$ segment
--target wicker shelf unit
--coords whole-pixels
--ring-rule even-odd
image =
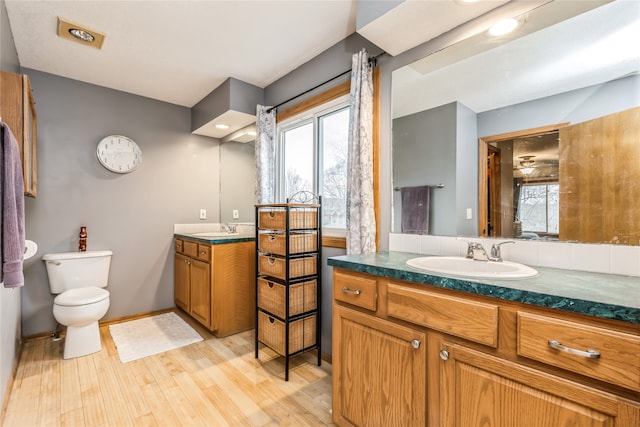
[[[288,381],[290,357],[312,350],[317,350],[317,365],[321,366],[321,322],[320,313],[321,291],[321,206],[319,196],[316,203],[301,203],[267,204],[256,205],[256,236],[257,246],[256,269],[256,316],[255,357],[258,358],[260,344],[267,346],[285,358],[285,380]]]

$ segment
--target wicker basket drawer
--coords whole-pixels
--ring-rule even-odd
[[[286,294],[286,289],[285,285],[262,278],[258,278],[258,306],[272,314],[281,318],[285,318]],[[289,285],[289,316],[293,316],[316,309],[317,307],[317,289],[316,280],[310,280]]]
[[[286,280],[286,261],[284,258],[272,257],[260,254],[258,257],[258,268],[259,274]],[[314,255],[289,259],[289,278],[296,278],[311,275],[315,275],[317,270],[316,265],[316,256]]]
[[[281,233],[260,233],[258,239],[258,247],[260,251],[283,256],[286,255],[286,235]],[[314,233],[298,233],[290,234],[289,239],[289,254],[295,254],[307,252],[313,252],[317,250],[317,233],[313,232]]]
[[[289,229],[307,229],[316,228],[318,223],[317,218],[317,209],[291,209],[289,213]],[[286,230],[286,210],[281,210],[273,209],[271,210],[260,210],[258,216],[258,228],[263,229],[282,230]]]
[[[281,355],[285,355],[285,323],[261,311],[258,314],[258,340],[268,346]],[[312,346],[316,345],[316,315],[314,315],[293,321],[289,323],[289,354],[291,354]]]

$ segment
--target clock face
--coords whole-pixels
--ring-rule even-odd
[[[140,149],[134,141],[127,137],[119,135],[110,135],[101,140],[97,147],[97,156],[100,163],[107,169],[113,172],[120,173],[127,173],[136,169],[142,163],[142,154]]]

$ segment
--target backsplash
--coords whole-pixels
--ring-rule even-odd
[[[632,246],[541,241],[532,241],[519,240],[514,244],[501,245],[503,259],[528,265],[555,268],[640,277],[640,246]],[[465,256],[469,241],[481,242],[488,252],[493,243],[505,241],[509,239],[467,238],[389,233],[389,250],[396,251],[410,252],[427,255],[454,256]]]
[[[220,223],[195,223],[191,224],[174,224],[174,232],[179,234],[184,233],[188,234],[192,233],[213,232],[223,231]],[[239,234],[245,235],[250,234],[255,234],[255,227],[254,223],[238,223],[234,222],[234,223]]]

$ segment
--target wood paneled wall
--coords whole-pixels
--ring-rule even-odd
[[[560,185],[560,240],[573,240],[585,242],[640,245],[640,107],[627,110],[560,129],[560,161],[559,165]]]

